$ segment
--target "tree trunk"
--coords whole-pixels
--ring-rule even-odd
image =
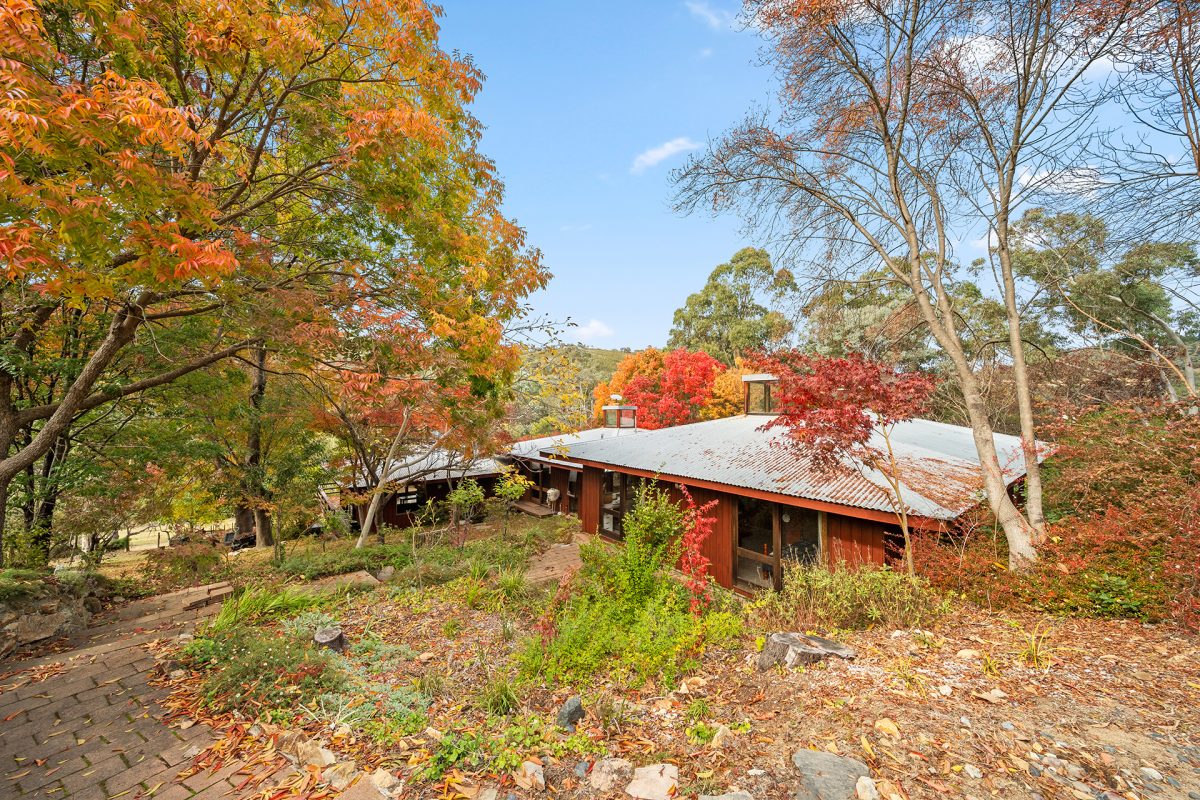
[[[266,359],[266,348],[260,345],[254,349],[255,362],[254,375],[250,397],[251,410],[247,443],[247,493],[254,501],[254,513],[256,536],[256,547],[269,547],[274,543],[269,513],[263,505],[267,500],[263,477],[262,408],[265,398],[267,375],[265,367]]]
[[[918,250],[914,248],[908,281],[913,291],[922,315],[931,332],[953,363],[979,457],[984,487],[991,511],[1004,531],[1009,551],[1009,568],[1020,571],[1038,559],[1034,544],[1035,531],[1010,498],[996,449],[993,429],[988,418],[986,404],[953,322],[953,310],[944,291],[937,285],[936,309],[922,281]]]
[[[1033,530],[1034,544],[1039,545],[1045,540],[1045,522],[1043,506],[1043,492],[1032,404],[1032,396],[1020,324],[1020,313],[1017,306],[1015,280],[1008,243],[1007,230],[997,232],[998,245],[997,254],[1001,264],[1005,304],[1015,389],[1018,405],[1025,473],[1025,518]]]

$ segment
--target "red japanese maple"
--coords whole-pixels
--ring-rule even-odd
[[[845,470],[849,464],[863,464],[882,473],[888,485],[889,500],[897,516],[905,541],[906,563],[911,575],[912,564],[906,503],[901,499],[901,470],[891,446],[890,431],[894,425],[922,413],[938,383],[928,374],[899,372],[891,366],[856,354],[837,358],[790,350],[756,357],[757,368],[780,378],[771,390],[778,415],[762,427],[785,427],[789,438],[820,467],[828,471]],[[871,441],[874,433],[879,433],[883,447]]]
[[[685,501],[683,534],[680,541],[682,551],[679,564],[680,569],[687,577],[685,584],[690,594],[690,607],[693,614],[699,615],[711,604],[711,561],[704,553],[704,544],[712,533],[717,518],[709,514],[718,503],[715,499],[698,506],[687,487],[680,485],[680,489]]]

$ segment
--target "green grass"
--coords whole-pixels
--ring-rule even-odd
[[[287,616],[334,603],[338,598],[345,597],[344,593],[322,593],[285,586],[260,586],[245,588],[231,598],[223,602],[219,612],[208,624],[208,630],[213,632],[225,630],[251,622]]]

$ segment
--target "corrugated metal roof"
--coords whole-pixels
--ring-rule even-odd
[[[568,457],[611,465],[891,513],[890,490],[883,474],[861,463],[849,462],[835,472],[819,468],[795,448],[781,428],[761,430],[770,417],[752,414],[650,431],[636,437],[576,443],[566,447]],[[970,428],[914,419],[894,426],[890,436],[904,483],[900,494],[911,514],[942,520],[952,519],[978,503],[982,497],[982,475]],[[1024,461],[1018,437],[997,434],[995,439],[1007,483],[1024,475]],[[877,432],[872,443],[882,448],[883,440]]]
[[[456,452],[438,448],[422,455],[414,455],[407,459],[401,458],[400,462],[393,467],[385,481],[403,484],[408,483],[434,482],[448,480],[460,480],[467,477],[479,477],[499,474],[502,467],[494,458],[478,457],[470,458]],[[360,483],[355,486],[361,486],[366,484]]]
[[[600,427],[574,432],[523,440],[513,443],[507,455],[511,457],[554,463],[578,469],[580,464],[565,460],[569,448],[575,444],[628,437],[635,434],[646,433],[643,429]]]

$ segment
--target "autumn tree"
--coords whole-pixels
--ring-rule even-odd
[[[958,0],[904,0],[898,3],[780,0],[748,0],[746,11],[767,40],[782,82],[781,111],[777,120],[758,112],[677,173],[680,209],[740,210],[749,221],[804,257],[822,277],[839,278],[866,259],[884,265],[911,296],[934,341],[951,362],[982,464],[989,506],[1005,532],[1013,567],[1032,561],[1045,530],[1037,443],[1012,254],[1011,227],[1022,201],[1077,162],[1085,129],[1098,107],[1083,93],[1083,77],[1089,67],[1112,52],[1129,19],[1127,4],[1027,3],[1016,0],[983,6]],[[1005,308],[1007,340],[1028,474],[1025,510],[1008,496],[982,391],[964,347],[947,284],[955,278],[955,244],[964,237],[964,227],[990,235],[998,291]]]
[[[613,395],[624,397],[630,383],[635,377],[640,377],[651,384],[658,383],[661,379],[665,352],[656,348],[649,347],[626,355],[619,363],[609,379],[598,384],[593,391],[594,400],[592,416],[594,424],[602,424],[604,418],[602,407],[613,403]]]
[[[776,345],[785,339],[794,327],[790,318],[795,312],[797,289],[790,273],[772,268],[770,257],[765,250],[748,247],[739,250],[728,262],[715,267],[701,290],[688,296],[684,306],[675,311],[667,347],[705,352],[730,367],[738,357]]]
[[[545,281],[537,253],[525,249],[523,232],[500,214],[502,191],[491,164],[476,151],[480,127],[465,108],[479,88],[480,76],[470,62],[438,48],[436,11],[420,2],[350,0],[286,10],[253,0],[222,4],[144,0],[117,6],[67,2],[49,6],[14,0],[0,9],[0,81],[7,87],[0,101],[0,267],[7,277],[0,294],[0,508],[14,477],[49,452],[82,415],[262,345],[275,347],[254,324],[264,308],[278,308],[291,319],[285,334],[293,345],[317,345],[328,332],[356,326],[355,314],[364,298],[406,317],[413,327],[485,364],[505,318],[520,313],[522,296]],[[33,375],[40,392],[31,396],[21,386]]]
[[[654,429],[698,421],[712,396],[714,382],[723,369],[721,363],[706,353],[679,349],[667,352],[663,357],[663,369],[659,376],[639,374],[633,376],[624,390],[624,402],[638,407],[638,427]]]
[[[892,446],[891,432],[895,425],[922,414],[937,384],[928,374],[899,372],[889,365],[869,360],[857,353],[838,358],[815,355],[793,350],[762,356],[757,362],[761,369],[780,379],[771,389],[778,413],[763,428],[782,427],[799,455],[833,476],[854,469],[879,486],[896,516],[903,536],[906,568],[910,577],[914,575],[905,474]]]

